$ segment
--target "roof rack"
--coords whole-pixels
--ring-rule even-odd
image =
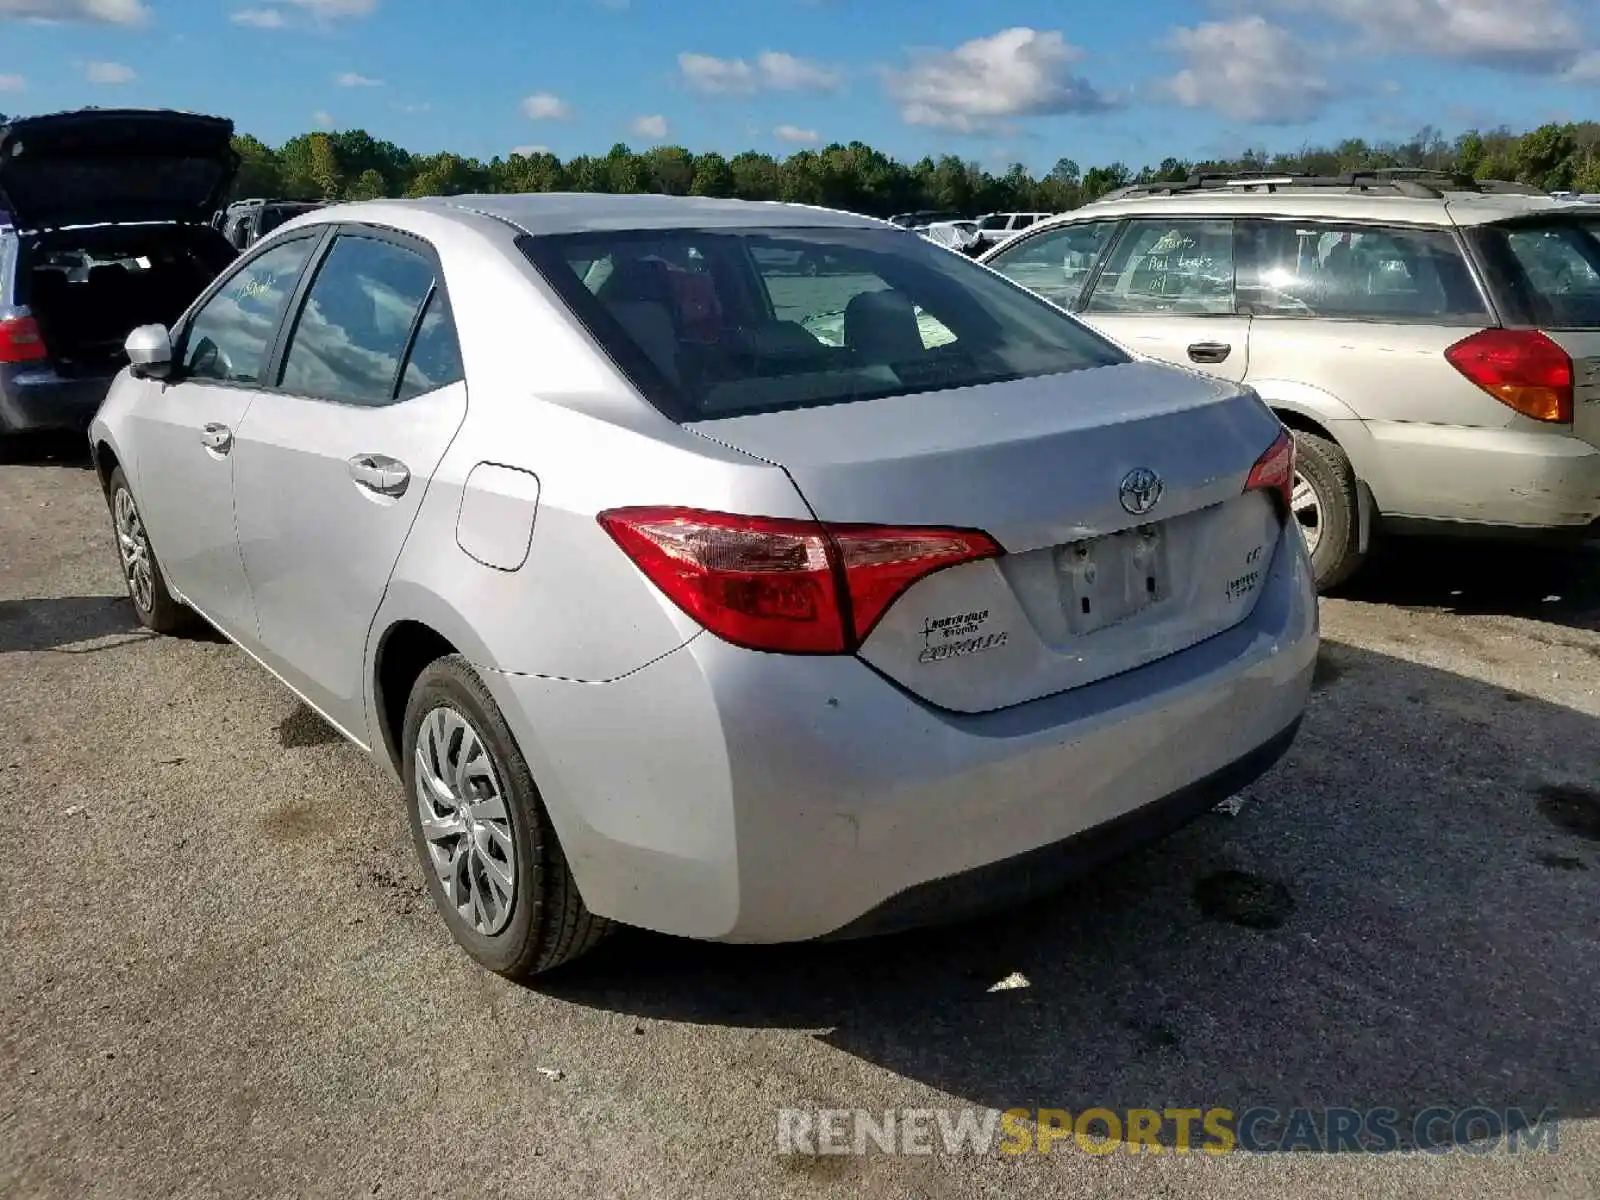
[[[1410,198],[1441,199],[1451,193],[1466,193],[1545,196],[1545,192],[1533,186],[1510,181],[1478,180],[1469,175],[1422,168],[1393,167],[1352,171],[1337,175],[1317,175],[1288,172],[1251,171],[1194,173],[1182,182],[1159,182],[1133,185],[1115,190],[1100,198],[1099,202],[1143,196],[1188,194],[1201,191],[1256,192],[1276,193],[1281,190],[1341,190],[1358,195],[1382,190]]]

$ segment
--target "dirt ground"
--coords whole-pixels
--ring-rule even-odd
[[[872,942],[762,949],[700,945],[628,932],[574,970],[534,989],[511,985],[472,966],[430,911],[396,789],[280,686],[220,639],[157,639],[139,633],[121,589],[103,503],[91,473],[69,457],[0,465],[0,803],[7,831],[0,861],[0,1196],[919,1196],[1596,1196],[1600,1183],[1600,554],[1528,555],[1476,546],[1399,545],[1344,597],[1324,601],[1325,648],[1312,707],[1296,747],[1231,816],[1217,814],[1052,898],[996,920]],[[1404,1120],[1432,1105],[1560,1112],[1556,1152],[1227,1155],[1130,1154],[781,1156],[774,1135],[779,1108],[936,1108],[1393,1107]]]

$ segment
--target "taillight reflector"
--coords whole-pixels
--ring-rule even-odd
[[[1450,346],[1445,352],[1446,359],[1471,382],[1518,412],[1543,422],[1570,423],[1573,418],[1574,376],[1572,358],[1544,333],[1534,330],[1496,329],[1480,331]]]
[[[1252,467],[1245,486],[1245,491],[1262,490],[1271,492],[1282,517],[1288,518],[1291,511],[1295,462],[1295,443],[1291,433],[1285,429]]]
[[[0,364],[15,364],[41,360],[47,357],[47,349],[36,322],[31,316],[0,317]]]
[[[650,507],[618,509],[601,513],[597,519],[639,569],[679,607],[714,634],[737,645],[774,652],[828,654],[853,653],[891,604],[913,583],[936,570],[1001,554],[1001,548],[985,533],[957,529],[823,524],[814,521],[733,515],[684,508]]]

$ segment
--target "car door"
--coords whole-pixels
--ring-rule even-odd
[[[985,259],[986,265],[1069,311],[1078,311],[1082,294],[1093,269],[1118,226],[1117,219],[1101,219],[1051,227],[1018,237]]]
[[[223,632],[249,646],[255,642],[255,619],[234,524],[233,487],[234,452],[238,432],[256,396],[289,301],[320,237],[311,233],[279,242],[232,268],[197,306],[175,334],[174,371],[166,381],[152,381],[131,412],[140,509],[170,585]]]
[[[344,225],[314,265],[274,368],[275,387],[259,396],[239,430],[235,462],[235,504],[240,544],[256,607],[262,660],[344,730],[364,730],[363,652],[369,627],[435,469],[466,414],[467,396],[455,327],[437,258],[429,245],[401,234]]]
[[[1238,314],[1234,291],[1233,222],[1228,219],[1176,216],[1132,219],[1106,255],[1084,306],[1083,319],[1135,352],[1238,382],[1244,380],[1248,363],[1249,316]]]

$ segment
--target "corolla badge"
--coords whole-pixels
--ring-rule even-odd
[[[1119,497],[1122,507],[1132,515],[1144,515],[1154,508],[1163,494],[1164,484],[1160,476],[1148,468],[1141,467],[1128,472],[1123,478],[1119,487]]]

